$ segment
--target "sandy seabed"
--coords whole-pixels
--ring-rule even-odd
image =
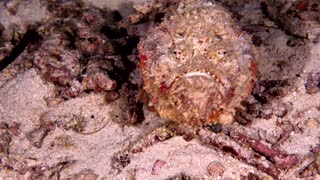
[[[149,134],[152,130],[167,123],[156,114],[145,109],[145,120],[137,125],[125,125],[121,123],[125,106],[122,97],[110,103],[106,103],[104,95],[97,93],[91,93],[64,101],[53,106],[48,106],[47,99],[54,96],[55,92],[54,85],[44,81],[33,67],[20,71],[8,81],[4,78],[11,67],[10,65],[0,73],[0,121],[1,125],[0,150],[0,179],[135,179],[139,180],[146,179],[247,179],[253,178],[270,179],[274,178],[255,166],[242,160],[214,145],[205,144],[197,138],[187,141],[181,136],[175,136],[167,140],[158,142],[129,157],[117,157],[119,152],[123,152],[133,144]],[[223,1],[225,5],[238,13],[239,23],[248,29],[258,41],[257,47],[259,70],[257,86],[265,87],[256,94],[267,93],[266,97],[268,102],[258,106],[259,116],[251,115],[249,125],[242,125],[237,121],[231,126],[237,129],[247,129],[250,135],[256,137],[269,147],[274,147],[288,154],[294,154],[298,159],[299,163],[288,169],[279,169],[278,179],[319,179],[320,111],[320,93],[319,89],[320,71],[320,41],[300,38],[285,31],[270,20],[266,20],[260,8],[260,2],[253,0],[242,6],[232,1]],[[37,0],[30,0],[20,4],[16,15],[10,15],[4,6],[4,2],[0,2],[0,21],[5,27],[12,23],[25,23],[31,21],[38,21],[49,16],[48,12],[43,8]],[[84,1],[100,8],[107,7],[115,10],[120,9],[121,14],[125,17],[131,13],[132,8],[126,6],[140,1],[131,2],[114,0],[107,1],[93,0]],[[40,146],[30,139],[30,132],[36,132],[43,124],[43,120],[58,122],[47,133]],[[74,129],[66,127],[70,121],[84,121],[85,125],[80,133]],[[115,159],[122,162],[123,167],[114,167]],[[282,93],[274,95],[269,95],[278,87]],[[248,101],[255,103],[254,91]],[[271,26],[256,26],[261,21]],[[6,143],[6,136],[9,130],[10,143]],[[288,41],[295,41],[298,45],[288,45]],[[6,144],[9,151],[4,152]],[[268,157],[262,156],[264,162]]]

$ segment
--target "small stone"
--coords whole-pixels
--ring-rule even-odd
[[[288,109],[285,104],[280,104],[278,105],[273,109],[274,115],[280,118],[282,118],[287,115],[288,111]]]
[[[226,170],[226,168],[222,165],[224,164],[214,161],[216,162],[212,162],[208,165],[207,170],[208,174],[213,177],[222,176]]]
[[[106,103],[110,103],[114,101],[119,98],[119,94],[113,91],[109,92],[108,91],[105,95],[105,101]]]
[[[307,79],[307,81],[305,85],[306,91],[307,93],[313,95],[311,94],[315,94],[319,92],[320,91],[319,86],[319,84],[320,74],[316,73],[318,74],[310,74]]]
[[[215,133],[220,133],[221,132],[223,128],[221,123],[215,123],[207,126],[209,130]]]
[[[194,178],[184,173],[181,173],[177,174],[172,177],[170,177],[164,180],[190,180],[194,179]]]
[[[152,169],[152,173],[153,175],[157,175],[161,169],[167,162],[162,160],[156,160],[156,163],[155,161],[154,165]]]
[[[306,127],[309,129],[314,129],[319,127],[319,123],[316,119],[310,118],[306,120],[305,123]]]
[[[19,134],[21,133],[20,126],[22,124],[16,123],[18,122],[14,122],[10,125],[9,129],[10,133],[15,136],[21,135]]]
[[[90,169],[85,169],[83,170],[82,170],[76,174],[73,175],[71,179],[71,180],[75,180],[79,179],[84,180],[96,180],[98,177],[98,175],[94,173],[94,171]]]
[[[113,168],[118,169],[126,167],[130,162],[131,161],[129,155],[125,153],[126,154],[118,154],[113,157],[112,162],[113,160],[112,164]]]
[[[52,144],[53,146],[57,146],[58,148],[65,149],[69,149],[73,147],[75,147],[75,143],[72,137],[68,135],[62,135],[57,137],[56,137]]]
[[[57,105],[64,101],[64,99],[60,97],[55,98],[57,97],[47,97],[49,98],[45,98],[45,100],[47,104],[48,107],[52,107]]]

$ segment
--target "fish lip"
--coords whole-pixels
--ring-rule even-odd
[[[190,72],[183,75],[183,77],[189,78],[192,77],[199,77],[203,76],[209,78],[209,79],[213,79],[212,75],[209,74],[209,73],[198,71],[194,71],[196,72]]]

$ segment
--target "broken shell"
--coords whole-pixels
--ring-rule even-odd
[[[164,21],[158,26],[150,29],[147,36],[142,39],[138,46],[141,61],[140,65],[144,82],[144,88],[150,94],[154,107],[162,118],[189,124],[194,125],[199,125],[217,122],[224,124],[231,122],[234,114],[234,108],[240,105],[241,101],[248,96],[251,91],[256,74],[256,65],[254,55],[254,51],[249,38],[233,21],[229,13],[219,5],[200,0],[192,1],[190,0],[181,1],[177,6],[176,11],[169,13],[165,16]]]

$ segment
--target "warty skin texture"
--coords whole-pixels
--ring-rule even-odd
[[[186,0],[184,1],[178,1],[176,10],[169,13],[164,17],[164,21],[157,26],[151,28],[147,34],[140,42],[138,46],[141,62],[142,75],[144,80],[144,88],[150,96],[152,104],[161,117],[170,120],[193,125],[203,125],[218,122],[224,124],[232,122],[236,107],[240,106],[240,102],[250,94],[256,75],[256,67],[254,51],[249,39],[248,35],[240,30],[240,27],[236,25],[227,11],[219,5],[204,1],[197,0],[197,1]]]

